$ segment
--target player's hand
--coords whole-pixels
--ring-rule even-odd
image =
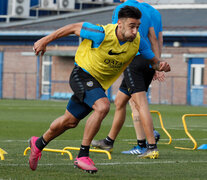
[[[162,72],[158,71],[155,71],[155,73],[153,77],[153,81],[157,80],[161,82],[165,81],[165,74],[162,70]]]
[[[171,71],[170,65],[166,62],[162,61],[159,63],[159,71],[163,71],[167,72]]]
[[[46,51],[46,42],[45,44],[44,39],[42,39],[38,40],[38,41],[34,43],[33,50],[36,55],[39,55],[39,52],[42,57]]]

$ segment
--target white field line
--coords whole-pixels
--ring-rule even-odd
[[[175,139],[171,139],[174,141],[188,141],[191,139],[187,138],[179,138]],[[136,141],[136,139],[122,139],[122,141],[127,141],[125,142],[130,141]],[[205,141],[203,140],[207,141],[207,138],[201,138],[200,139],[196,139],[196,140]],[[169,141],[169,139],[166,139],[162,138],[159,140],[163,141],[161,140],[165,141]]]
[[[197,128],[201,128],[199,130],[201,131],[207,131],[207,129],[203,126],[199,126],[195,125],[197,126],[190,126],[192,127],[188,128],[189,132],[190,130],[194,131],[192,130],[197,130],[199,129]],[[165,128],[168,130],[184,130],[183,126],[178,126],[180,127],[175,127]],[[125,127],[132,128],[134,128],[134,125],[125,125]],[[159,127],[155,126],[155,129],[161,129],[161,127]]]
[[[9,139],[11,140],[0,140],[0,142],[10,142],[8,143],[12,142],[10,143],[17,142],[23,142],[21,143],[29,142],[29,140],[15,140]],[[80,142],[83,140],[79,139],[81,140],[53,140],[55,143],[55,141],[62,142],[60,141],[65,142],[72,142],[70,141],[75,142],[77,142],[75,141]]]
[[[27,104],[26,106],[24,105],[23,104],[22,108],[32,107],[62,107],[65,105],[63,104]],[[8,106],[12,108],[14,107],[16,108],[20,108],[22,107],[18,107],[21,105],[17,104],[13,104],[13,105],[5,103],[0,103],[0,107],[1,105],[3,107]]]
[[[137,162],[139,161],[133,162],[119,162],[103,163],[96,163],[96,165],[101,166],[107,166],[112,165],[110,166],[117,165],[141,165],[158,164],[175,164],[180,163],[178,164],[195,163],[202,163],[206,164],[207,162],[207,161],[177,161],[178,160],[174,161],[158,161],[154,160],[156,161],[146,162]],[[74,166],[72,162],[71,164],[65,163],[53,163],[43,164],[39,163],[38,166]],[[27,163],[23,164],[11,164],[0,162],[0,166],[13,166],[11,167],[20,166],[28,166],[28,164]]]
[[[9,139],[11,140],[0,140],[0,142],[5,143],[21,142],[24,143],[26,142],[27,144],[28,140],[13,140]],[[81,140],[53,140],[53,142],[57,141],[59,142],[63,141],[61,142],[80,142],[83,140],[79,139]],[[171,139],[174,141],[188,141],[191,139],[187,138],[179,138],[175,139]],[[121,139],[120,141],[126,142],[130,141],[134,142],[132,141],[136,141],[135,137],[134,139]],[[207,141],[207,138],[200,138],[198,139],[195,140],[206,141]],[[159,139],[162,141],[169,141],[169,139],[163,138]]]
[[[46,106],[48,107],[44,106],[46,107],[38,106],[34,106],[36,107],[33,106],[31,107],[9,107],[6,109],[11,110],[15,110],[13,109],[18,110],[16,109],[20,110],[24,110],[33,109],[31,110],[39,109],[40,108],[45,110],[50,109],[52,108],[50,107],[56,107],[57,110],[57,108],[60,109],[64,109],[64,106]]]

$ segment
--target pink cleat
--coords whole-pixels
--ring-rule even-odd
[[[38,164],[38,160],[40,160],[41,156],[41,150],[38,149],[35,144],[38,138],[38,137],[33,136],[32,138],[31,136],[30,142],[31,152],[29,160],[30,167],[32,170],[36,170]]]
[[[90,173],[92,174],[97,172],[99,170],[93,165],[95,165],[93,161],[88,157],[82,157],[78,158],[78,156],[74,162],[75,168],[77,167],[85,171],[86,172]]]

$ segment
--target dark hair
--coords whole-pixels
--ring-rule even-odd
[[[127,18],[140,19],[142,15],[139,9],[135,7],[131,6],[123,6],[125,7],[121,8],[118,14],[118,19],[123,18]]]

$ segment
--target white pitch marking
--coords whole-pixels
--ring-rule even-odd
[[[15,142],[20,142],[24,143],[29,141],[27,140],[13,140],[9,139],[11,140],[0,140],[0,142],[10,142],[8,143],[12,142],[10,143]],[[72,142],[76,141],[80,142],[78,141],[82,141],[81,138],[80,140],[53,140],[53,142],[62,142],[60,141],[65,142],[71,142],[72,141]]]
[[[117,165],[139,165],[148,164],[146,165],[151,164],[173,164],[180,163],[178,164],[193,163],[202,163],[206,164],[207,162],[207,161],[189,161],[185,160],[187,161],[159,161],[143,162],[121,162],[105,163],[97,163],[95,164],[101,166],[105,166],[112,165],[110,166]],[[57,163],[57,164],[55,163],[41,164],[39,162],[38,166],[74,166],[74,164],[72,163],[70,164],[66,163]],[[11,167],[18,166],[28,166],[28,164],[27,163],[23,164],[9,164],[1,163],[0,161],[0,166],[13,166]]]
[[[196,126],[198,125],[194,126],[190,127],[192,128],[188,128],[189,131],[198,130],[198,129],[196,128],[201,128],[199,130],[201,131],[207,131],[206,128],[205,128],[202,126]],[[178,126],[180,127],[172,127],[166,129],[170,130],[184,130],[183,126]],[[134,125],[125,125],[125,127],[132,128],[134,128]],[[156,129],[161,129],[161,127],[157,127],[155,126]]]
[[[174,141],[188,141],[191,139],[187,138],[180,138],[176,139],[171,139]],[[135,141],[135,139],[122,139],[122,141],[126,142],[131,141]],[[202,138],[198,139],[195,140],[202,140],[200,141],[207,140],[207,138]],[[169,139],[162,139],[164,138],[160,139],[164,141],[169,141]]]
[[[21,142],[24,143],[29,141],[27,140],[15,140],[9,139],[11,140],[0,140],[0,142],[5,143]],[[74,142],[78,142],[82,141],[81,139],[79,140],[53,140],[53,142],[62,142],[60,141],[65,142],[72,142],[70,141]],[[191,139],[187,138],[176,138],[178,139],[173,139],[173,141],[188,141]],[[135,141],[135,139],[123,139],[119,141],[127,142],[129,141],[131,142]],[[198,138],[200,139],[195,139],[198,140],[203,141],[205,140],[206,142],[207,138]],[[160,140],[165,141],[169,141],[169,139],[165,139],[163,138]]]

